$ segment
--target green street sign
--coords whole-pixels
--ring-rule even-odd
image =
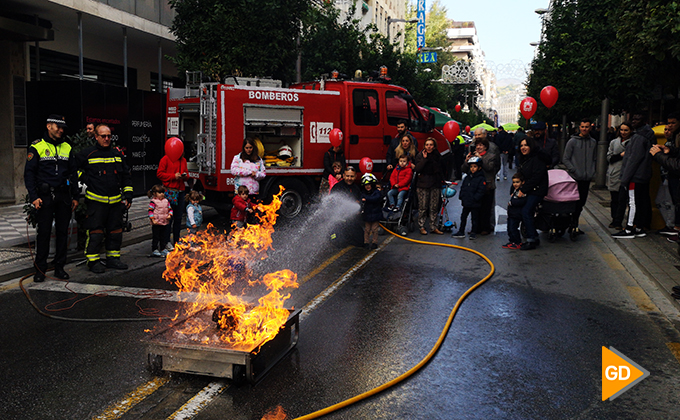
[[[433,51],[427,51],[429,52],[424,52],[418,53],[418,63],[436,63],[437,61],[437,52]]]

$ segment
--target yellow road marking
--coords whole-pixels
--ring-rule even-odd
[[[642,288],[635,286],[627,286],[626,288],[638,307],[645,311],[659,311],[659,308],[653,303],[649,297]]]
[[[670,342],[665,344],[667,345],[667,346],[671,352],[675,357],[680,364],[680,343],[674,342]]]
[[[318,274],[329,265],[353,248],[353,246],[349,246],[344,248],[321,264],[298,282],[299,286],[303,284]]]
[[[601,253],[601,254],[603,258],[607,263],[611,269],[616,270],[625,270],[624,266],[623,266],[615,255],[611,253]]]
[[[95,420],[111,420],[118,419],[134,406],[143,400],[169,381],[169,378],[165,377],[157,377],[146,383],[140,386],[135,390],[129,393],[118,402],[108,408],[98,416],[93,418]]]

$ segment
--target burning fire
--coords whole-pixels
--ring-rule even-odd
[[[297,275],[288,269],[266,274],[257,280],[251,266],[252,262],[267,258],[267,251],[272,249],[272,235],[281,203],[279,198],[284,189],[280,190],[270,205],[258,205],[257,217],[260,223],[241,229],[233,229],[226,238],[210,224],[206,230],[183,238],[167,257],[164,278],[179,287],[178,296],[187,306],[176,313],[175,320],[181,316],[188,318],[177,325],[173,332],[178,340],[210,344],[221,344],[238,350],[251,350],[276,336],[281,326],[286,322],[290,313],[282,304],[291,296],[282,292],[285,288],[298,288]],[[257,306],[241,297],[247,292],[256,293],[263,285],[269,292],[258,299]],[[233,295],[231,288],[242,287],[241,296]]]
[[[261,420],[284,420],[288,418],[288,417],[284,410],[282,406],[277,406],[277,407],[265,413]]]

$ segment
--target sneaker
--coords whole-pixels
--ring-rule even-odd
[[[174,245],[169,242],[166,245],[165,250],[169,251],[169,252],[174,250]]]
[[[46,277],[45,274],[39,271],[36,271],[34,275],[33,281],[37,283],[42,282],[44,282]]]
[[[452,238],[459,239],[464,239],[466,236],[464,232],[462,231],[457,231],[451,235]]]
[[[496,178],[497,181],[500,181],[500,177],[498,175]]]
[[[626,229],[624,229],[620,231],[613,234],[612,233],[612,238],[619,239],[631,239],[636,237],[635,233],[633,231]]]
[[[395,206],[396,207],[393,207],[391,211],[395,213],[396,213],[400,212],[400,208]]]
[[[674,236],[670,236],[666,237],[666,238],[668,242],[680,244],[680,236],[676,236],[678,235]]]
[[[470,232],[469,236],[469,240],[475,240],[477,236],[476,235],[474,232]]]
[[[100,260],[96,260],[88,263],[88,268],[89,266],[90,271],[96,274],[101,274],[105,272],[105,267]]]
[[[656,231],[656,233],[663,235],[671,236],[678,235],[678,231],[673,228],[667,227],[665,227],[661,229]]]
[[[646,232],[642,229],[637,228],[634,230],[634,234],[636,238],[644,237],[646,236]]]
[[[509,242],[508,243],[502,246],[502,248],[506,249],[510,249],[515,250],[520,249],[520,244]]]
[[[163,258],[164,258],[168,257],[166,256],[171,252],[166,249],[165,249],[159,253],[159,256]]]
[[[526,243],[522,243],[519,249],[522,250],[532,250],[536,249],[536,243],[534,242],[524,242]]]
[[[128,269],[128,265],[120,261],[120,258],[115,257],[113,258],[107,258],[106,263],[106,267],[108,268],[115,269],[126,270]]]
[[[162,256],[161,252],[157,249],[155,250],[151,253],[151,257],[156,257],[160,258]],[[165,253],[165,250],[164,251]]]

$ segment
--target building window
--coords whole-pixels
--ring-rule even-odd
[[[42,48],[40,50],[40,81],[58,81],[79,79],[79,67],[78,56],[74,55],[66,54]],[[83,63],[83,76],[84,80],[95,81],[111,85],[120,86],[124,86],[124,81],[123,66],[113,64],[95,60],[84,58]],[[137,86],[137,76],[136,69],[128,67],[128,86],[134,88]],[[31,74],[36,75],[36,53],[35,46],[30,46],[30,58]]]

